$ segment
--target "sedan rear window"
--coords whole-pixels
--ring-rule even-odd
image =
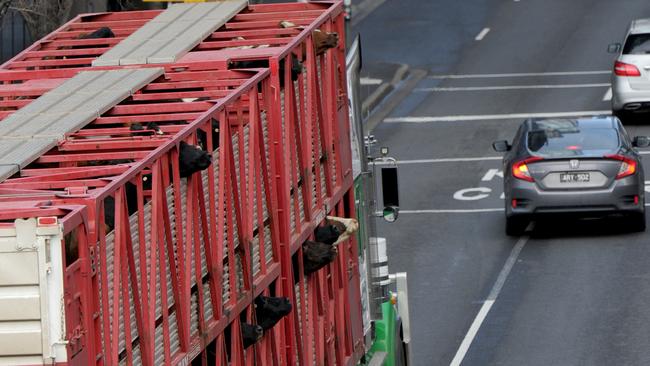
[[[615,153],[618,149],[619,145],[619,139],[618,134],[615,129],[596,128],[594,129],[575,129],[571,130],[553,129],[536,130],[528,132],[527,141],[527,147],[534,155],[550,157],[592,156],[600,156],[611,153]]]
[[[644,34],[633,34],[629,35],[627,39],[623,48],[623,54],[646,54],[650,53],[650,34],[646,33]]]

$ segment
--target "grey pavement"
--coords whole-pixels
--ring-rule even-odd
[[[400,166],[400,188],[403,212],[396,224],[379,223],[379,235],[389,238],[389,270],[409,272],[414,365],[450,365],[484,305],[492,304],[462,356],[462,365],[650,365],[650,245],[650,233],[627,233],[621,220],[558,220],[537,223],[529,238],[510,238],[504,235],[500,176],[493,174],[501,167],[489,145],[495,139],[511,138],[523,117],[511,118],[511,114],[555,113],[608,110],[607,85],[614,58],[605,52],[608,43],[620,41],[630,19],[650,16],[650,3],[642,0],[520,0],[471,0],[465,1],[387,0],[353,27],[363,38],[364,66],[376,63],[407,64],[411,70],[425,70],[426,76],[400,97],[374,132],[381,145],[390,147],[391,155],[405,162]],[[524,245],[496,299],[487,298],[518,240]],[[650,126],[642,124],[626,126],[631,135],[650,134]],[[470,75],[474,74],[500,74],[489,77],[448,78],[443,75]],[[485,28],[491,28],[482,40],[474,39]],[[413,116],[429,122],[404,123]],[[650,171],[650,157],[644,154],[646,171]],[[484,117],[467,120],[458,116],[480,116]],[[446,159],[483,158],[476,161]]]

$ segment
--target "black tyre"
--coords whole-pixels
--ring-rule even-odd
[[[524,232],[530,220],[526,217],[518,216],[512,216],[510,217],[506,217],[506,224],[505,231],[508,236],[521,236]]]
[[[644,232],[646,229],[646,218],[645,211],[641,212],[643,213],[637,213],[632,215],[630,219],[630,229],[634,232]]]
[[[626,124],[624,123],[629,122],[629,114],[622,110],[616,110],[618,111],[613,111],[613,115],[617,117],[621,122],[621,123]]]

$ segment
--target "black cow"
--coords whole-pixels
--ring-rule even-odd
[[[111,196],[107,196],[104,201],[104,213],[105,233],[108,233],[114,229],[115,223],[115,199]],[[129,217],[139,210],[138,209],[137,186],[128,181],[125,186],[126,201]],[[152,174],[147,174],[142,176],[143,184],[143,190],[152,190]]]
[[[152,132],[157,135],[161,135],[164,134],[159,125],[154,122],[149,122],[146,127],[139,123],[134,123],[130,125],[131,136],[148,135],[152,133]]]
[[[326,225],[317,227],[315,231],[315,241],[331,245],[335,243],[341,235],[346,231],[346,227],[343,223],[336,221],[330,221],[328,220]]]
[[[292,309],[289,299],[285,297],[268,297],[261,295],[255,299],[255,306],[257,322],[263,329],[265,331],[272,328],[279,320],[290,313]]]
[[[212,162],[212,156],[200,148],[189,144],[183,141],[180,141],[179,155],[180,177],[188,177],[196,172],[204,170],[210,166]]]
[[[304,274],[308,275],[320,269],[330,263],[334,260],[338,252],[336,246],[319,242],[307,241],[302,245],[303,253],[303,260]]]
[[[102,27],[90,33],[86,34],[84,34],[79,36],[78,39],[89,39],[108,38],[113,38],[116,36],[115,35],[111,29],[107,27]]]
[[[219,145],[219,128],[220,128],[218,120],[212,119],[211,126],[211,131],[213,147],[215,150]],[[197,137],[199,145],[203,150],[207,151],[207,134],[200,128],[197,132]]]
[[[243,345],[245,349],[249,347],[254,344],[261,339],[263,335],[263,331],[262,327],[258,325],[254,325],[242,322],[241,324],[241,328],[243,341]]]

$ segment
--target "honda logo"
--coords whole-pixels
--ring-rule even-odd
[[[579,167],[579,160],[573,159],[569,161],[570,168],[573,169],[578,169]]]

